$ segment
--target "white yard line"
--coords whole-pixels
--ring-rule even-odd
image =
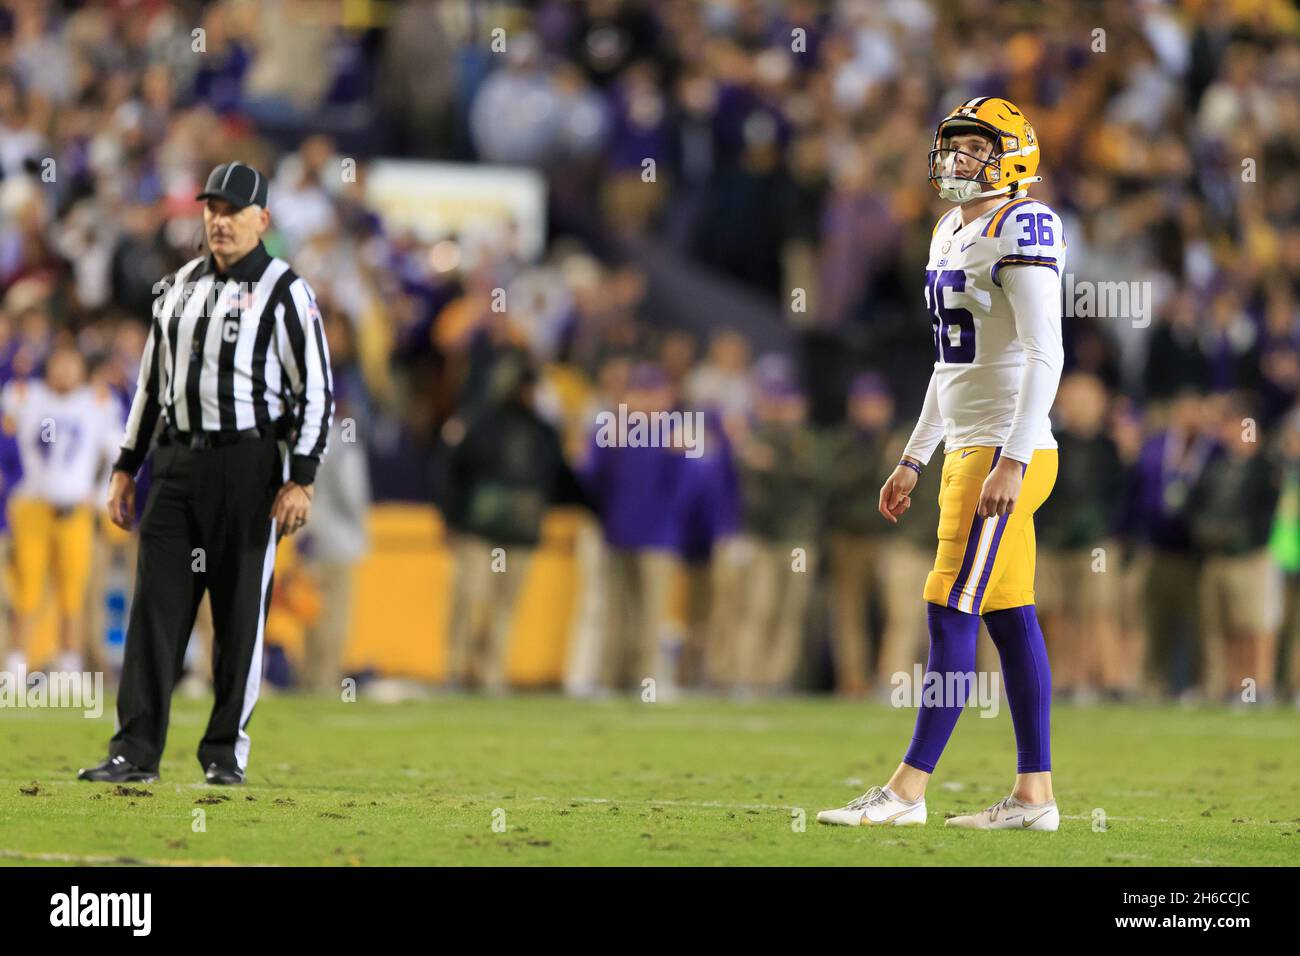
[[[647,806],[678,807],[694,807],[712,809],[769,810],[780,810],[787,811],[796,809],[795,805],[749,804],[736,804],[713,801],[663,800],[622,799],[591,797],[569,797],[566,802],[574,802],[596,804],[627,804]],[[531,798],[535,801],[560,802],[548,797],[540,796]]]

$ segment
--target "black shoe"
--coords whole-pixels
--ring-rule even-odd
[[[205,773],[206,782],[213,785],[238,785],[244,782],[244,774],[236,769],[220,767],[215,763],[209,765]]]
[[[157,772],[143,769],[119,755],[108,758],[94,767],[81,769],[77,776],[78,780],[95,782],[118,783],[126,783],[130,782],[149,783],[156,782],[159,778]]]

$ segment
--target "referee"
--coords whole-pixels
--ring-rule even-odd
[[[151,490],[141,518],[138,567],[117,707],[117,728],[104,763],[81,771],[78,779],[105,782],[156,781],[167,732],[170,701],[202,594],[210,593],[214,631],[214,706],[197,754],[209,784],[239,784],[244,780],[249,750],[247,727],[260,690],[265,619],[270,602],[277,531],[293,535],[308,521],[315,471],[324,453],[333,410],[331,374],[320,314],[310,286],[264,248],[260,238],[269,226],[266,177],[251,167],[234,161],[214,168],[201,194],[209,255],[194,259],[161,282],[121,451],[111,477],[108,506],[114,524],[129,530],[135,510],[135,475],[156,437]]]

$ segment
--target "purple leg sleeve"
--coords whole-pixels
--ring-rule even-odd
[[[1044,639],[1033,604],[984,613],[983,620],[1000,656],[1002,673],[1012,717],[1017,745],[1019,774],[1051,770],[1050,737],[1051,675]]]
[[[949,673],[974,675],[979,616],[929,602],[927,606],[930,643],[926,681],[941,680]],[[945,686],[952,686],[958,689],[957,699],[947,700],[940,697],[941,705],[921,706],[918,711],[913,738],[904,760],[910,766],[932,773],[965,705],[965,681],[945,682]]]

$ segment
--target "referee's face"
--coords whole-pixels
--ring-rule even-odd
[[[211,197],[205,201],[204,214],[205,230],[208,244],[219,264],[229,265],[239,260],[254,248],[269,224],[269,212],[261,206],[253,205],[238,207],[223,199]]]

